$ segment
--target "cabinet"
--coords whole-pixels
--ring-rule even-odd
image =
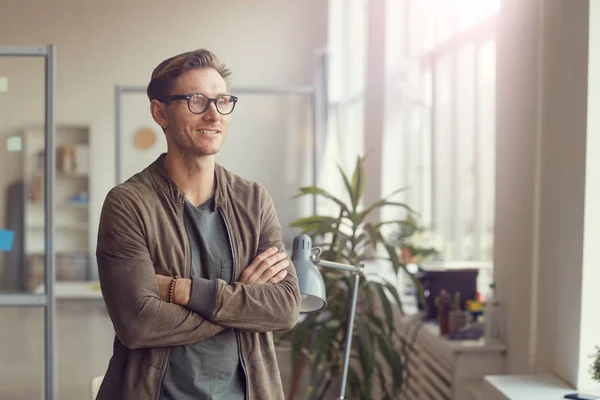
[[[506,346],[499,341],[485,343],[483,339],[477,340],[449,340],[439,335],[439,327],[433,322],[426,322],[415,331],[420,324],[419,319],[415,316],[403,318],[400,325],[400,331],[403,338],[410,343],[414,340],[414,350],[411,354],[409,360],[410,373],[407,386],[403,391],[402,399],[407,400],[473,400],[471,394],[471,386],[480,381],[485,375],[496,375],[504,373],[504,369]]]
[[[92,269],[89,202],[90,181],[89,166],[89,129],[85,126],[57,125],[55,140],[57,152],[56,157],[56,177],[54,195],[54,211],[55,233],[53,240],[56,255],[57,297],[61,295],[59,288],[61,282],[88,282],[92,277]],[[28,291],[43,291],[45,242],[44,176],[45,148],[43,127],[34,126],[25,128],[22,136],[23,150],[23,175],[25,191],[24,197],[24,251],[26,263],[25,286]]]

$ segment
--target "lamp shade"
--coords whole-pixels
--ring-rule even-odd
[[[301,296],[300,313],[304,314],[318,311],[322,309],[326,306],[326,293],[324,281],[318,268],[311,260],[311,240],[309,236],[305,235],[299,235],[294,238],[291,260],[295,267],[299,283],[300,292]]]

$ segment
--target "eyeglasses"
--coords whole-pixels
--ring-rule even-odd
[[[202,94],[198,93],[197,94],[187,95],[171,95],[163,99],[156,99],[162,102],[168,103],[174,100],[186,100],[187,102],[189,111],[195,114],[201,114],[207,110],[211,103],[214,103],[218,112],[223,115],[227,115],[233,112],[238,98],[232,95],[221,95],[216,98],[210,98]]]

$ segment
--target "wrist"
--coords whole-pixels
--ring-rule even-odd
[[[176,283],[175,292],[174,299],[175,297],[175,303],[183,306],[187,306],[189,302],[190,298],[191,290],[191,279],[183,278],[179,278]]]

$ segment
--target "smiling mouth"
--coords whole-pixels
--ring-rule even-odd
[[[219,131],[215,130],[206,130],[202,129],[197,131],[198,132],[201,134],[206,135],[216,135],[220,133]]]

